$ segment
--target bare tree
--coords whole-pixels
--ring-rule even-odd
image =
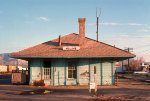
[[[140,58],[135,58],[130,60],[130,64],[129,67],[131,71],[139,70],[143,70],[142,69],[141,65],[144,61],[143,57],[138,57]]]

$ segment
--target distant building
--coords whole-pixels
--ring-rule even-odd
[[[12,72],[12,70],[16,70],[16,66],[14,65],[0,65],[0,72]]]
[[[0,65],[0,73],[7,72],[8,71],[7,66],[3,65]]]
[[[114,64],[114,66],[116,69],[116,73],[123,73],[127,70],[127,66],[121,63],[123,62],[121,61],[117,62]]]
[[[126,59],[135,57],[135,55],[115,47],[102,42],[101,42],[85,37],[85,18],[79,18],[79,34],[72,33],[47,42],[42,43],[38,45],[28,48],[18,52],[14,53],[11,54],[11,57],[16,58],[27,60],[29,64],[28,66],[29,76],[29,84],[33,84],[34,82],[40,80],[44,80],[45,85],[54,85],[52,86],[59,85],[87,85],[91,82],[97,82],[98,85],[113,85],[115,82],[115,70],[114,65],[115,61],[124,60]]]
[[[7,65],[7,72],[13,72],[11,71],[16,70],[17,66],[16,68],[16,65]]]
[[[141,64],[141,68],[142,66],[143,71],[150,71],[150,62],[144,62]]]

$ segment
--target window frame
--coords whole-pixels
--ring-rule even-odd
[[[67,70],[67,79],[77,79],[77,71],[76,62],[74,61],[68,61]],[[71,71],[71,76],[73,77],[69,77],[70,73],[69,71]],[[72,64],[74,66],[71,66]],[[70,64],[71,62],[71,65]],[[69,67],[69,65],[70,65],[70,66]]]

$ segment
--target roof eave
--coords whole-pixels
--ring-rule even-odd
[[[37,58],[126,58],[126,59],[130,58],[134,58],[135,56],[136,55],[132,56],[10,56],[13,58],[24,59]]]

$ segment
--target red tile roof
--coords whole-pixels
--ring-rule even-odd
[[[73,34],[69,34],[62,37],[61,38],[62,45],[60,47],[58,42],[59,40],[59,38],[43,43],[29,48],[23,50],[18,52],[14,53],[11,54],[12,57],[29,58],[63,58],[80,58],[85,57],[83,58],[96,57],[123,57],[130,58],[135,57],[135,55],[127,52],[125,51],[110,45],[106,44],[102,42],[97,42],[97,41],[86,37],[84,41],[84,45],[80,47],[80,50],[63,50],[62,47],[64,46],[68,46],[79,45],[79,35],[77,34],[71,33]]]

